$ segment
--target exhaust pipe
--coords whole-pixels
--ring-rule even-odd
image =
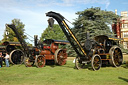
[[[52,28],[53,28],[54,23],[54,19],[53,18],[49,18],[48,21],[49,26]]]
[[[34,46],[37,46],[38,45],[37,40],[38,42],[38,35],[34,35]]]

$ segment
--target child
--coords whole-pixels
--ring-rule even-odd
[[[2,52],[0,52],[0,67],[4,66],[3,65],[3,59]]]

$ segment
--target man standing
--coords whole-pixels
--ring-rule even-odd
[[[9,56],[7,52],[5,58],[6,67],[9,67]]]
[[[3,59],[2,52],[0,52],[0,67],[4,66],[3,65]]]

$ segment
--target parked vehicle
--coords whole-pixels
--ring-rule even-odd
[[[24,54],[24,63],[26,67],[32,67],[34,64],[35,62],[35,65],[39,68],[44,67],[46,63],[47,60],[54,60],[55,63],[59,65],[64,65],[66,62],[67,56],[66,49],[59,48],[60,45],[63,46],[67,44],[69,42],[65,41],[55,40],[51,39],[47,39],[42,42],[38,42],[38,40],[37,36],[34,36],[35,46],[31,47],[28,47],[24,40],[22,39],[17,30],[15,26],[16,25],[10,24],[12,25],[6,25],[9,27],[13,30],[17,37],[20,42],[21,46],[22,46],[23,50],[22,50]]]
[[[66,19],[60,14],[55,12],[49,11],[51,12],[46,13],[46,16],[51,17],[53,17],[48,20],[49,26],[53,27],[52,26],[54,21],[53,19],[54,19],[58,22],[60,26],[67,38],[70,43],[74,49],[78,56],[76,57],[75,61],[75,65],[77,69],[82,69],[86,64],[91,63],[92,69],[95,70],[99,70],[102,65],[102,63],[107,62],[108,62],[112,65],[116,67],[118,67],[122,64],[123,58],[122,52],[120,48],[116,42],[115,43],[114,39],[115,38],[111,39],[108,37],[104,35],[98,36],[95,37],[95,39],[91,39],[87,38],[87,41],[86,39],[85,43],[83,47],[81,44],[75,36],[74,34],[69,27],[65,21]]]
[[[5,43],[4,41],[0,47],[0,52],[2,52],[2,55],[5,56],[7,52],[10,56],[9,59],[9,61],[13,64],[19,64],[23,63],[23,51],[21,50],[21,46],[20,42],[11,42],[5,41]]]

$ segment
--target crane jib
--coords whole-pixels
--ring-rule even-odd
[[[65,21],[62,21],[62,22],[65,26],[68,31],[76,42],[80,48],[82,52],[83,52],[85,56],[87,55],[82,47],[78,41],[69,28],[66,24]]]
[[[84,57],[87,61],[88,59],[87,54],[85,50],[84,50],[82,46],[75,36],[74,34],[69,27],[65,21],[65,18],[60,14],[55,12],[49,11],[51,12],[46,13],[46,16],[52,17],[53,18],[57,21],[60,26],[62,30],[66,36],[71,45],[79,57]]]

